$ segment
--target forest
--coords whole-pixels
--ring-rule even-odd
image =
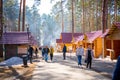
[[[34,35],[36,40],[38,40],[40,45],[45,45],[43,44],[52,45],[55,43],[56,38],[59,38],[61,32],[70,32],[74,31],[75,32],[79,32],[83,33],[93,31],[99,30],[103,30],[110,28],[113,22],[119,22],[120,20],[120,1],[118,0],[50,0],[51,3],[55,1],[57,2],[53,6],[50,14],[44,14],[40,15],[39,13],[40,9],[38,9],[39,5],[41,4],[41,0],[33,0],[33,2],[32,7],[29,7],[29,6],[25,4],[29,0],[0,0],[0,11],[2,11],[0,15],[1,26],[0,33],[2,33],[6,28],[6,31],[27,31],[27,27],[29,27],[29,31],[30,31],[32,35]],[[20,6],[24,5],[23,6],[23,7]],[[23,9],[23,13],[22,11]]]

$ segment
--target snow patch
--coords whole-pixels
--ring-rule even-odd
[[[9,66],[18,65],[23,63],[23,59],[19,57],[13,57],[11,58],[6,60],[2,62],[0,62],[0,66]]]

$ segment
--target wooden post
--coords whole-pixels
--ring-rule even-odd
[[[106,38],[102,38],[102,45],[103,43],[102,47],[103,53],[103,58],[107,57],[106,56]]]
[[[95,39],[94,44],[94,53],[96,59],[98,57],[97,50],[97,41]]]
[[[110,57],[112,61],[114,57],[114,51],[110,51]],[[114,40],[111,40],[111,49],[114,50]]]

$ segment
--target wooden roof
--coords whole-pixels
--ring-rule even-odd
[[[87,33],[85,33],[85,35],[87,38],[86,37],[87,42],[91,43],[96,39],[102,35],[102,30],[98,30],[100,31],[94,31]]]
[[[0,44],[28,44],[32,42],[34,42],[36,41],[31,37],[33,36],[29,34],[29,40],[28,37],[28,32],[7,32],[3,33],[3,35],[1,39],[0,40]],[[34,41],[33,41],[33,40],[34,40]]]
[[[56,39],[56,43],[62,43],[62,39]]]
[[[106,30],[107,31],[103,34],[102,35],[101,37],[105,37],[110,35],[113,34],[116,29],[120,29],[120,22],[114,22],[111,28]]]
[[[65,43],[71,43],[72,41],[72,33],[61,33],[62,37],[62,42]],[[73,36],[75,38],[83,34],[81,33],[74,33]]]

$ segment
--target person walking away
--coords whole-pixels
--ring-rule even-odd
[[[51,45],[50,50],[50,58],[52,62],[53,58],[54,49]]]
[[[38,49],[36,47],[35,52],[36,58],[38,58]]]
[[[89,44],[88,47],[88,48],[86,52],[86,59],[87,63],[86,67],[87,69],[89,65],[90,70],[91,68],[92,62],[93,56],[94,58],[93,51],[90,46]]]
[[[48,61],[48,57],[49,49],[47,46],[44,48],[44,58],[46,62]]]
[[[30,61],[31,65],[32,64],[32,60],[33,54],[33,48],[30,44],[29,46],[29,50],[28,48],[29,56],[28,54]]]
[[[119,56],[114,70],[112,80],[120,80],[120,56]]]
[[[76,50],[76,54],[78,61],[78,66],[81,66],[82,69],[82,62],[81,64],[82,57],[84,54],[84,49],[81,44]]]
[[[44,60],[44,49],[45,51],[44,46],[41,51],[42,51],[42,60]]]
[[[66,45],[64,43],[63,51],[62,49],[63,55],[63,60],[65,60],[66,59],[66,55],[67,49]]]

